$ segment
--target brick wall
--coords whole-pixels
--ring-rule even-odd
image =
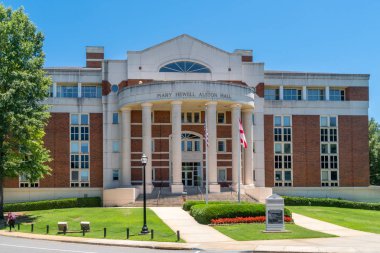
[[[264,146],[265,158],[264,156],[265,162],[265,186],[268,187],[273,187],[274,185],[274,147],[273,126],[273,115],[264,115]]]
[[[103,187],[103,118],[103,113],[91,113],[90,116],[90,187]]]
[[[314,186],[318,188],[321,184],[320,167],[320,132],[319,115],[292,115],[293,145],[293,187],[310,187]]]
[[[70,187],[70,136],[69,132],[70,118],[70,113],[51,113],[51,117],[48,124],[45,129],[46,134],[44,139],[46,148],[50,150],[52,159],[53,159],[49,164],[52,170],[51,175],[46,177],[40,181],[40,187]]]
[[[346,100],[351,101],[368,101],[369,99],[369,88],[367,87],[347,87],[345,91],[346,92],[345,97]]]
[[[368,116],[339,116],[338,121],[339,131],[339,166],[340,186],[369,186],[369,158],[368,135]]]
[[[256,87],[256,95],[263,98],[264,96],[264,91],[265,87],[264,83],[259,83]]]

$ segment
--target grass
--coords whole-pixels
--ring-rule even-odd
[[[138,235],[141,230],[143,223],[143,208],[71,208],[69,209],[56,209],[40,211],[28,211],[23,213],[18,219],[21,223],[20,232],[31,232],[31,223],[34,223],[34,233],[42,234],[46,234],[46,225],[50,225],[49,234],[54,235],[58,234],[57,222],[62,221],[68,222],[68,232],[66,236],[82,237],[80,226],[80,221],[89,221],[91,224],[91,231],[86,233],[85,237],[96,238],[104,238],[104,228],[107,228],[107,239],[126,239],[126,228],[130,228],[130,240],[151,241],[151,235]],[[147,222],[148,228],[154,230],[154,237],[153,241],[170,242],[177,242],[176,233],[169,228],[152,210],[147,209]]]
[[[265,230],[265,224],[257,223],[252,223],[250,224],[239,224],[220,226],[214,226],[215,229],[229,237],[235,240],[239,241],[262,240],[288,239],[316,238],[336,237],[332,235],[306,229],[301,227],[294,224],[286,224],[285,226],[286,230],[291,231],[288,233],[264,233],[261,231]]]
[[[331,223],[352,229],[380,234],[380,211],[369,210],[355,209],[332,207],[304,206],[288,206],[287,208],[293,212],[313,218]]]

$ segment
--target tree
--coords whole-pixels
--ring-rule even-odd
[[[44,37],[26,15],[23,8],[14,11],[0,4],[0,127],[0,219],[4,219],[3,210],[3,182],[6,177],[16,177],[23,175],[31,182],[36,181],[51,171],[47,164],[50,160],[49,152],[44,146],[43,138],[45,133],[44,129],[50,115],[47,111],[48,107],[42,103],[47,97],[51,81],[43,70],[44,54],[42,50]]]
[[[370,181],[371,185],[380,185],[380,124],[376,122],[374,118],[371,118],[369,122],[369,145],[370,175]]]

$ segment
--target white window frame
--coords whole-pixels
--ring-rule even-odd
[[[200,111],[182,111],[181,114],[181,123],[184,124],[201,124],[202,120],[202,118],[201,120],[202,115]],[[199,122],[195,122],[195,115],[196,113],[199,114]],[[188,121],[187,116],[189,114],[191,114],[191,121]]]
[[[274,167],[274,187],[293,187],[293,178],[294,174],[293,169],[293,138],[292,119],[292,115],[273,115],[273,133],[278,132],[282,132],[277,136],[280,136],[279,140],[275,140],[275,134],[273,137]],[[285,180],[285,173],[290,171],[291,176],[291,180]],[[290,153],[285,153],[285,145],[290,145]],[[288,118],[289,116],[289,125],[285,125],[285,117]],[[276,146],[281,146],[281,152],[276,152]],[[281,175],[281,180],[277,180],[276,176],[279,172]],[[276,118],[280,120],[280,125],[275,125]],[[285,133],[285,129],[290,129],[290,134]],[[290,139],[285,141],[285,137],[289,137],[290,135]],[[290,162],[288,161],[290,157]]]
[[[26,179],[23,179],[23,177],[21,174],[19,177],[19,188],[39,188],[40,184],[39,180],[35,181],[36,182],[31,182]]]
[[[218,167],[217,170],[217,181],[219,182],[223,182],[221,183],[225,182],[228,182],[227,168],[225,167]],[[219,179],[220,171],[224,171],[225,173],[225,179],[224,181],[220,181]]]
[[[226,112],[219,112],[221,111],[217,112],[217,124],[226,124]],[[219,114],[223,114],[223,122],[219,122]]]
[[[120,181],[120,169],[112,169],[112,181],[116,182],[114,181]],[[114,178],[114,174],[116,171],[117,175],[117,179]]]
[[[227,143],[226,139],[217,139],[217,152],[219,153],[223,153],[227,152]],[[223,142],[223,150],[219,150],[219,142]]]
[[[90,115],[85,113],[71,113],[70,116],[70,125],[69,129],[70,137],[70,167],[69,165],[70,173],[70,187],[90,187],[90,183],[91,173],[90,169],[91,167],[91,156],[90,151],[91,153],[90,137],[91,139],[90,130]],[[78,127],[79,131],[79,136],[78,140],[71,140],[71,131],[72,127]],[[78,155],[78,162],[78,168],[71,168],[72,160],[72,155]],[[83,133],[88,136],[87,140],[82,140],[82,128],[85,127],[88,129],[88,133]],[[82,172],[88,172],[88,181],[82,181]],[[72,124],[72,116],[77,114],[78,120],[78,124]],[[78,181],[73,181],[72,172],[78,172]],[[73,153],[72,146],[75,142],[78,146],[78,152]],[[85,142],[88,146],[88,152],[82,152],[82,146]],[[82,118],[83,114],[87,116],[87,120],[86,124],[82,124]],[[88,168],[82,167],[82,163],[88,164]],[[84,156],[88,157],[88,161],[82,160]]]
[[[340,160],[339,157],[339,120],[337,115],[320,115],[320,166],[321,174],[320,178],[322,187],[339,187],[340,183],[340,177],[339,179],[340,174],[339,165]],[[322,141],[322,130],[327,131],[327,141],[325,140]],[[336,144],[336,152],[331,154],[331,146]],[[336,137],[336,141],[332,140],[331,136],[332,136],[331,130],[335,130],[336,134],[332,135]],[[332,180],[332,172],[336,172],[337,176],[337,180]],[[327,118],[327,125],[322,125],[322,118]],[[323,181],[323,176],[324,172],[328,174],[328,179]],[[335,118],[335,126],[331,126],[331,118]],[[322,153],[322,149],[323,145],[327,147],[327,152]],[[335,156],[336,158],[336,168],[333,168],[332,164],[335,164]],[[329,159],[326,162],[325,158]],[[326,165],[327,163],[327,169],[325,165]]]

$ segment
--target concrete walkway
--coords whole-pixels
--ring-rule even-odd
[[[205,242],[209,243],[220,242],[230,242],[234,241],[234,240],[224,235],[211,227],[206,225],[202,225],[195,221],[193,217],[190,216],[188,212],[184,211],[181,207],[150,207],[150,209],[154,211],[171,229],[175,231],[179,230],[182,238],[189,243],[200,243]]]
[[[351,229],[336,225],[326,222],[311,218],[301,215],[295,213],[291,213],[295,224],[311,230],[312,230],[329,234],[335,235],[340,237],[353,236],[364,236],[373,235],[373,233],[369,233]]]

